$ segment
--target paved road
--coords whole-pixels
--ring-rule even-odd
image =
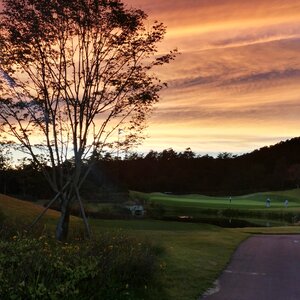
[[[300,235],[258,235],[250,238],[242,243],[233,256],[231,261],[227,268],[222,274],[216,284],[216,289],[209,291],[213,294],[204,296],[202,299],[209,300],[300,300]]]

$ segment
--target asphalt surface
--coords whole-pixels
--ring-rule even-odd
[[[201,299],[210,300],[300,300],[300,235],[260,235],[251,237],[242,243],[233,256],[229,265],[216,282],[215,288],[208,291]]]

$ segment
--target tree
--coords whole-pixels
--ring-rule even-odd
[[[12,168],[12,156],[9,150],[9,145],[4,143],[0,143],[0,170],[3,171],[7,170],[11,168]]]
[[[194,159],[196,156],[196,154],[192,151],[190,147],[189,147],[187,148],[186,148],[184,152],[179,154],[180,158],[190,160]]]
[[[218,154],[217,158],[221,160],[225,160],[232,159],[236,157],[236,155],[234,155],[231,153],[226,152],[222,152]]]
[[[93,156],[98,156],[105,147],[113,147],[119,142],[114,140],[115,133],[121,126],[126,133],[123,144],[127,146],[138,142],[147,116],[159,98],[158,93],[164,85],[152,70],[167,63],[175,57],[176,50],[158,56],[157,44],[163,39],[166,29],[162,23],[155,22],[148,31],[144,24],[148,17],[143,11],[127,7],[119,0],[3,0],[4,9],[0,21],[0,68],[2,75],[0,81],[0,129],[2,138],[10,136],[16,147],[31,157],[33,161],[43,173],[56,195],[51,202],[59,200],[61,211],[61,215],[56,228],[56,239],[61,240],[67,238],[71,204],[75,201],[79,201],[87,232],[89,231],[80,195],[80,189],[93,163]],[[83,167],[87,160],[90,167]]]
[[[9,145],[5,143],[0,143],[0,189],[2,192],[2,193],[6,194],[7,190],[7,186],[9,179],[10,176],[8,174],[10,170],[11,172],[12,166],[12,157],[10,152]]]

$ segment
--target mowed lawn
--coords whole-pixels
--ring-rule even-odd
[[[226,197],[213,197],[201,195],[177,195],[157,193],[144,194],[144,197],[148,200],[168,207],[205,209],[203,208],[222,209],[230,208],[237,209],[254,209],[256,210],[265,209],[266,198],[270,198],[271,202],[271,209],[285,209],[283,201],[288,200],[289,204],[287,209],[300,209],[300,189],[294,189],[294,190],[271,192],[267,192],[238,196],[232,196],[230,202],[230,195]],[[139,197],[143,197],[141,193]]]
[[[120,233],[129,235],[142,240],[146,240],[164,249],[159,260],[161,271],[158,275],[165,291],[159,295],[153,293],[153,300],[158,299],[165,300],[169,299],[176,300],[188,300],[197,299],[207,288],[211,287],[214,281],[225,267],[234,251],[241,241],[247,238],[253,233],[299,233],[300,229],[296,226],[292,226],[275,228],[256,228],[228,229],[206,224],[196,223],[186,223],[152,220],[108,220],[90,219],[92,232],[94,236],[103,232],[111,234]],[[43,208],[32,203],[22,201],[9,197],[0,195],[0,209],[5,215],[18,221],[24,218],[25,222],[29,224]],[[49,210],[42,222],[47,225],[50,224],[49,229],[54,230],[54,225],[58,217],[58,213],[54,211]],[[80,219],[74,217],[72,220],[72,229],[82,227],[82,223]],[[188,196],[185,198],[197,201],[196,196]],[[207,201],[211,197],[205,197]],[[173,196],[169,198],[178,198]],[[223,199],[214,199],[220,201]],[[252,201],[247,198],[246,201]],[[179,203],[183,202],[176,200]]]
[[[140,239],[146,240],[158,246],[163,247],[164,251],[160,259],[160,264],[162,271],[162,275],[161,280],[166,294],[156,296],[152,299],[161,299],[184,300],[197,299],[206,289],[210,287],[219,274],[227,264],[232,254],[240,242],[250,235],[246,232],[226,229],[206,224],[200,224],[173,222],[154,220],[92,220],[91,224],[95,234],[108,231],[115,232],[121,232]]]

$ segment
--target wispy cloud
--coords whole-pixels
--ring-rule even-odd
[[[224,85],[239,84],[248,84],[254,82],[258,82],[262,83],[265,81],[274,81],[280,79],[295,79],[300,81],[300,69],[288,69],[284,70],[272,70],[264,72],[253,73],[245,76],[241,76],[236,78],[232,78],[221,83]]]
[[[168,26],[166,40],[162,46],[163,50],[177,46],[182,54],[176,61],[160,72],[162,78],[169,82],[169,88],[162,93],[162,101],[158,106],[150,122],[149,132],[150,138],[146,143],[153,141],[167,141],[166,135],[171,136],[169,144],[173,142],[178,145],[189,145],[189,142],[199,146],[205,144],[208,150],[209,143],[213,149],[220,147],[219,143],[226,145],[226,151],[231,149],[246,151],[247,145],[252,147],[256,141],[259,146],[263,140],[266,143],[299,134],[300,122],[300,51],[300,2],[292,0],[254,0],[250,1],[232,0],[184,0],[125,0],[130,4],[149,11],[150,19],[159,19]],[[207,137],[211,135],[216,138],[212,141]],[[160,135],[165,137],[160,140]]]
[[[179,110],[177,107],[171,107],[161,108],[157,110],[153,120],[160,123],[162,119],[164,123],[174,124],[178,123],[183,124],[181,123],[199,124],[205,121],[213,121],[213,123],[233,124],[240,124],[252,121],[263,121],[267,123],[278,122],[279,119],[288,123],[298,121],[300,113],[300,94],[298,99],[287,101],[288,100],[283,100],[273,103],[257,103],[250,105],[231,107],[221,107],[197,106],[193,107],[189,106],[181,106]]]

